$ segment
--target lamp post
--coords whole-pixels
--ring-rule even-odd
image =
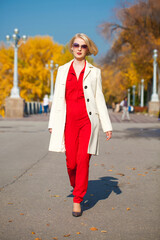
[[[18,34],[19,34],[19,31],[16,27],[14,30],[14,34],[12,36],[12,40],[13,38],[12,42],[11,39],[10,35],[7,35],[6,38],[7,42],[9,42],[14,48],[14,73],[13,88],[11,89],[11,93],[10,97],[13,98],[20,98],[18,84],[18,49],[22,43],[23,42],[25,43],[27,39],[26,35],[23,35],[22,38],[22,42],[18,45],[19,42],[21,38],[20,37]]]
[[[157,102],[159,101],[157,91],[157,85],[156,87],[157,83],[157,55],[158,57],[157,51],[158,53],[157,49],[154,49],[153,53],[153,57],[154,61],[153,62],[153,89],[151,98],[151,102]]]
[[[141,79],[141,97],[140,106],[143,107],[144,107],[144,79]]]
[[[132,87],[132,94],[133,100],[132,98],[133,102],[133,106],[135,106],[135,90],[136,86],[134,84]]]
[[[48,64],[46,64],[46,68],[49,68],[51,73],[51,78],[50,93],[50,99],[49,97],[50,101],[51,102],[52,102],[54,89],[54,85],[53,80],[54,71],[57,67],[58,69],[58,64],[53,65],[55,64],[54,63],[52,59],[50,62],[50,69]],[[53,67],[55,66],[55,68]]]
[[[130,106],[130,89],[128,89],[128,106]]]

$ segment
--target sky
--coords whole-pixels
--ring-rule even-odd
[[[96,44],[99,50],[98,55],[93,59],[97,60],[104,56],[109,48],[108,42],[102,37],[98,31],[98,26],[106,21],[113,21],[114,12],[120,5],[121,0],[0,0],[0,41],[6,41],[5,38],[6,34],[12,35],[15,28],[19,29],[20,36],[25,34],[29,37],[50,35],[49,36],[53,37],[54,41],[60,44],[67,44],[72,37],[77,33],[83,32],[89,36]]]

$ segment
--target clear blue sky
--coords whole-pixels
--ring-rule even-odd
[[[72,37],[75,33],[82,32],[86,33],[97,45],[99,49],[99,53],[96,59],[97,59],[104,55],[109,47],[107,43],[103,38],[97,31],[98,26],[105,21],[113,20],[112,16],[114,15],[114,9],[120,6],[121,0],[0,0],[0,41],[5,41],[5,36],[8,34],[13,35],[13,28],[19,28],[21,37],[24,33],[29,36],[43,35],[41,36],[47,35],[52,36],[55,41],[61,44],[66,44]]]

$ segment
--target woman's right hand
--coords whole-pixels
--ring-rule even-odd
[[[48,129],[51,134],[52,132],[52,128],[50,128]]]

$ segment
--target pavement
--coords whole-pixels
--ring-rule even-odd
[[[83,211],[83,215],[77,219],[72,216],[72,194],[66,169],[65,160],[65,155],[61,153],[48,152],[49,138],[49,133],[47,129],[48,121],[48,116],[43,115],[34,115],[30,117],[16,120],[11,119],[0,119],[0,240],[48,240],[55,239],[62,240],[66,239],[71,240],[160,240],[160,187],[160,122],[154,117],[141,115],[131,114],[131,121],[121,121],[121,114],[110,112],[110,116],[113,123],[113,138],[109,141],[105,141],[105,136],[101,129],[100,134],[100,152],[99,156],[92,156],[90,163],[90,173],[88,190],[82,205]]]

